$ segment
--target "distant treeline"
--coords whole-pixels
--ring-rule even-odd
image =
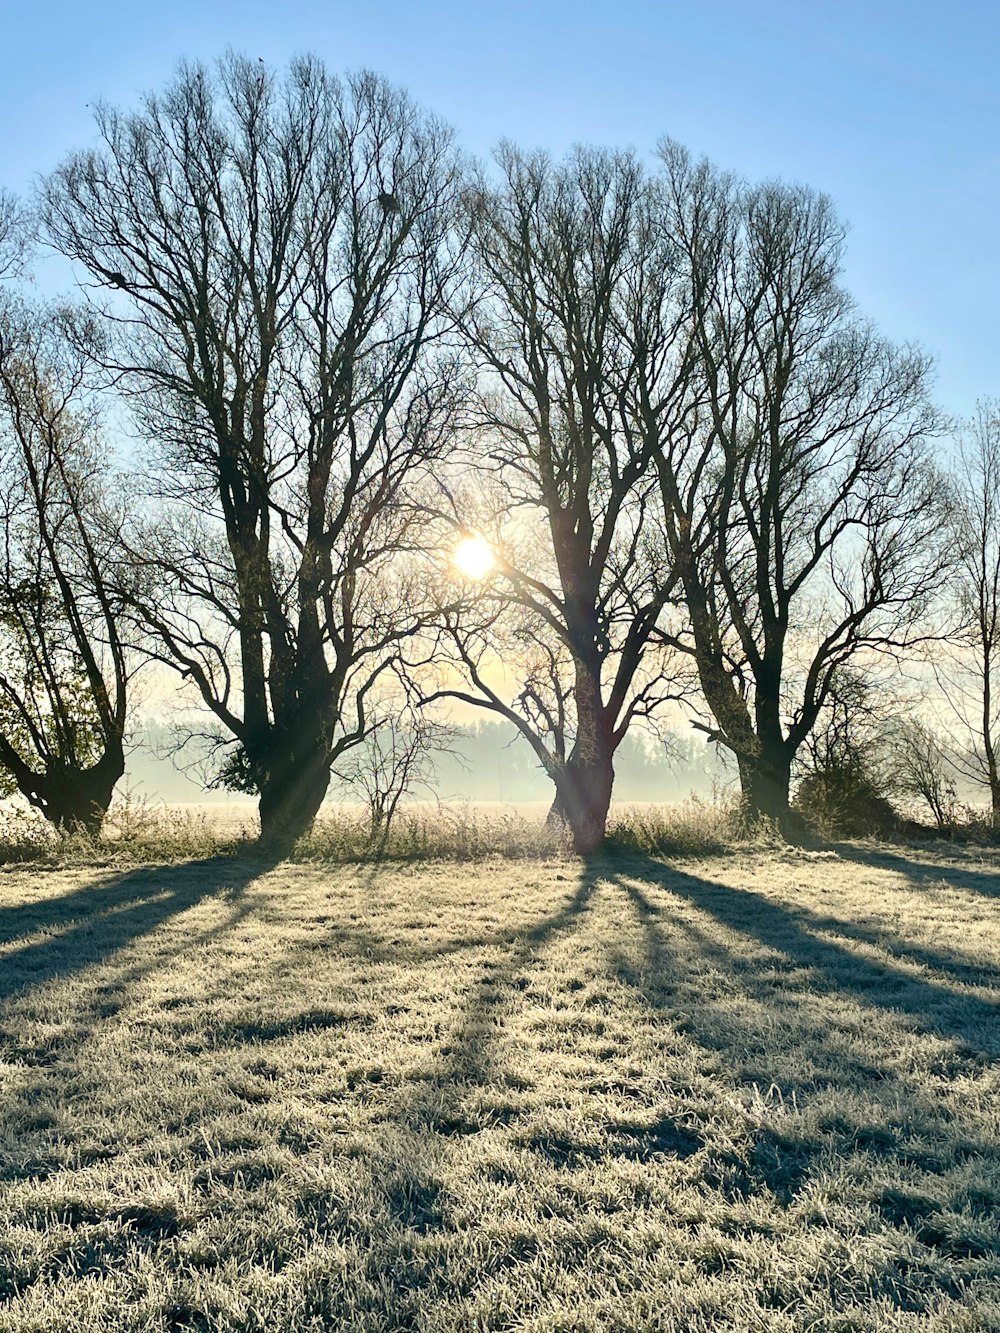
[[[485,720],[457,728],[448,751],[434,753],[431,768],[419,790],[412,793],[415,799],[468,800],[487,802],[545,802],[551,799],[551,783],[518,730],[508,723]],[[735,780],[735,766],[727,766],[714,748],[696,736],[671,731],[662,739],[636,733],[628,735],[616,754],[615,799],[628,802],[670,802],[693,794],[708,798]],[[199,802],[218,798],[218,793],[207,791],[199,772],[195,745],[190,742],[176,760],[170,756],[179,734],[168,724],[147,720],[132,732],[124,779],[140,796],[172,802]],[[351,784],[334,780],[328,799],[349,801],[363,798]],[[210,754],[202,753],[203,767],[211,769]]]

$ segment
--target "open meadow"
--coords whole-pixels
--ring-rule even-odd
[[[0,1327],[7,1333],[73,1330],[461,1331],[810,1330],[815,1333],[1000,1329],[1000,881],[995,852],[844,844],[823,851],[759,846],[666,858],[621,850],[587,864],[565,857],[267,863],[225,855],[168,864],[27,863],[0,870],[0,1136]]]

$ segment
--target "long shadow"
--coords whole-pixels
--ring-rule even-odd
[[[702,879],[640,854],[613,857],[603,854],[585,865],[577,890],[564,908],[528,929],[504,930],[483,939],[466,937],[433,954],[471,949],[482,943],[509,948],[504,965],[479,978],[470,989],[461,1020],[448,1039],[448,1055],[433,1083],[439,1088],[488,1081],[503,1034],[497,1020],[501,999],[517,995],[516,983],[548,940],[577,923],[599,885],[608,884],[623,892],[644,928],[646,941],[645,975],[656,978],[656,987],[644,985],[639,974],[623,959],[615,970],[657,1009],[669,1001],[670,977],[677,967],[662,925],[666,912],[643,889],[661,889],[692,904],[738,935],[749,937],[799,966],[819,972],[818,988],[853,996],[873,1008],[910,1014],[927,1031],[951,1037],[990,1056],[1000,1053],[1000,1004],[958,989],[967,976],[954,959],[927,949],[914,950],[900,941],[900,962],[911,958],[943,974],[953,973],[954,986],[947,979],[925,978],[892,961],[873,960],[828,937],[835,934],[867,944],[885,946],[884,934],[804,908],[791,908],[753,891]],[[700,956],[714,963],[742,989],[765,992],[752,978],[756,962],[747,970],[742,966],[738,946],[728,947],[691,922],[670,915],[669,926],[690,936]],[[371,946],[362,930],[351,942],[339,931],[338,944],[358,947]],[[418,949],[406,961],[418,962],[423,954]],[[982,982],[982,969],[976,969],[973,979]]]
[[[85,885],[54,897],[45,895],[10,905],[0,906],[0,944],[10,943],[39,929],[51,930],[61,926],[81,924],[88,919],[97,919],[120,907],[129,905],[141,898],[147,898],[162,890],[163,866],[143,866],[124,875],[107,876],[105,870],[95,870]],[[19,867],[0,878],[0,887],[12,886],[16,892],[21,873],[32,873],[33,867]],[[46,878],[59,873],[46,867],[37,873]]]
[[[866,849],[847,843],[833,843],[829,845],[843,861],[892,870],[904,875],[918,886],[945,881],[954,887],[992,898],[1000,898],[1000,874],[995,871],[965,869],[949,861],[945,864],[929,860],[916,859],[902,852],[881,847]]]
[[[876,962],[826,937],[827,931],[884,945],[884,939],[875,931],[869,939],[860,928],[802,907],[790,908],[748,888],[733,888],[719,882],[696,877],[639,853],[612,863],[606,857],[595,861],[587,873],[595,879],[610,879],[624,889],[648,919],[659,911],[629,880],[637,880],[684,899],[726,926],[791,959],[796,965],[820,970],[829,985],[876,1008],[906,1012],[918,1020],[925,1030],[954,1037],[990,1055],[1000,1055],[1000,1002],[985,1000],[962,991],[944,980],[927,979],[891,962]],[[946,974],[953,960],[924,949],[920,961]]]
[[[584,880],[566,906],[553,915],[544,916],[533,926],[499,926],[494,930],[485,930],[475,934],[463,933],[444,943],[436,941],[424,946],[414,944],[411,940],[387,939],[384,933],[373,931],[358,923],[327,927],[323,937],[327,946],[353,957],[363,958],[374,963],[398,963],[402,960],[409,964],[438,961],[453,955],[489,947],[507,948],[540,943],[569,923],[585,907],[593,886]],[[378,875],[378,867],[371,874]]]
[[[951,1268],[952,1261],[984,1260],[974,1279],[979,1283],[993,1271],[996,1246],[977,1231],[974,1218],[992,1215],[1000,1195],[1000,1151],[986,1121],[963,1122],[959,1096],[942,1100],[930,1095],[925,1076],[901,1063],[870,1061],[869,1046],[830,1028],[821,995],[852,996],[864,1006],[914,1014],[926,1030],[960,1036],[968,1045],[940,1062],[940,1076],[981,1074],[988,1060],[967,1057],[969,1044],[996,1051],[995,1036],[979,1025],[994,1018],[998,1008],[906,974],[901,989],[884,990],[899,979],[898,969],[868,961],[811,932],[818,922],[827,930],[840,924],[802,909],[791,909],[754,892],[705,881],[646,857],[604,858],[587,867],[588,876],[623,894],[642,929],[643,957],[638,967],[618,974],[635,984],[651,1008],[682,1014],[685,1037],[717,1053],[722,1080],[744,1086],[754,1108],[753,1135],[737,1149],[712,1147],[705,1156],[701,1179],[724,1199],[751,1199],[767,1189],[782,1207],[793,1204],[828,1165],[831,1154],[868,1155],[874,1165],[861,1175],[860,1199],[886,1229],[904,1229],[897,1256],[890,1255],[880,1273],[859,1274],[873,1297],[887,1298],[902,1312],[924,1313],[936,1293],[964,1300],[970,1275]],[[727,976],[725,995],[694,982],[703,1004],[692,1003],[690,980],[684,997],[675,1000],[674,989],[684,984],[681,935],[689,935],[697,956],[717,963]],[[820,977],[800,978],[781,995],[781,967],[762,966],[759,951],[742,963],[740,938],[755,941]],[[785,1117],[788,1101],[797,1109],[819,1094],[822,1108],[788,1122]],[[925,1261],[908,1253],[915,1236],[934,1258]],[[734,933],[731,941],[721,942],[712,922]],[[684,901],[700,910],[692,921],[680,907]]]
[[[759,977],[760,955],[742,962],[739,938],[752,939],[778,954],[779,992],[781,959],[819,974],[815,989],[855,996],[863,1005],[911,1014],[927,1027],[994,1049],[987,1030],[1000,1014],[1000,1006],[892,965],[867,958],[827,936],[841,930],[842,923],[817,913],[776,903],[761,894],[702,879],[643,856],[613,858],[605,855],[585,865],[576,892],[557,912],[526,929],[505,933],[508,950],[502,964],[472,984],[430,1084],[397,1106],[398,1122],[409,1131],[408,1142],[383,1173],[388,1221],[413,1236],[413,1276],[388,1294],[386,1311],[407,1327],[417,1291],[436,1284],[437,1277],[418,1263],[423,1237],[448,1228],[438,1184],[451,1139],[483,1128],[466,1112],[472,1087],[494,1079],[502,1067],[501,1049],[506,1039],[504,1017],[545,947],[562,932],[580,928],[595,892],[621,893],[623,910],[601,933],[613,972],[633,987],[653,1010],[679,1009],[672,992],[685,984],[683,951],[673,946],[686,934],[695,954],[732,978],[729,1010],[707,1013],[717,997],[706,993],[706,1011],[691,1013],[684,1039],[719,1056],[723,1081],[746,1082],[746,1054],[737,1024],[729,1027],[733,996],[774,1006],[775,985]],[[906,1122],[900,1127],[852,1123],[849,1101],[844,1125],[823,1133],[783,1132],[781,1117],[762,1121],[750,1143],[736,1150],[709,1141],[703,1126],[671,1111],[647,1131],[647,1140],[629,1149],[638,1161],[645,1150],[682,1159],[707,1148],[698,1161],[701,1181],[724,1199],[744,1201],[767,1189],[786,1207],[800,1195],[835,1140],[846,1152],[863,1151],[910,1168],[939,1169],[937,1149],[922,1145],[920,1132],[938,1127],[902,1075],[858,1068],[854,1073],[872,1076],[874,1099]],[[836,1039],[826,1043],[821,1010],[812,1013],[800,980],[790,995],[795,1007],[775,1010],[788,1064],[808,1054],[818,1076],[816,1087],[836,1083],[844,1053]],[[938,1204],[888,1189],[872,1203],[888,1225],[911,1224],[929,1246],[950,1244],[926,1219]],[[911,1278],[887,1261],[884,1274],[869,1277],[872,1299],[888,1297],[901,1311],[923,1311],[922,1299],[910,1293]],[[558,1165],[576,1165],[588,1145],[556,1142],[537,1146]],[[636,922],[641,926],[639,959],[614,952]],[[950,1276],[927,1272],[928,1289],[961,1293]],[[711,918],[704,926],[676,910],[680,898]],[[963,1150],[985,1152],[991,1146],[968,1140]],[[733,939],[712,931],[711,920],[727,928]],[[599,1153],[615,1153],[610,1139]]]
[[[394,957],[394,944],[363,926],[328,931],[326,947],[413,965],[485,946],[504,952],[467,985],[460,1011],[432,1066],[432,1079],[401,1089],[392,1109],[406,1136],[399,1146],[382,1149],[373,1170],[383,1194],[385,1218],[398,1235],[385,1237],[358,1241],[370,1253],[371,1276],[392,1327],[417,1327],[422,1316],[419,1301],[429,1288],[443,1300],[455,1298],[451,1270],[436,1259],[435,1236],[451,1227],[440,1186],[440,1162],[461,1146],[461,1135],[477,1131],[468,1104],[500,1071],[507,1038],[505,1019],[545,949],[565,934],[582,928],[598,889],[621,895],[622,923],[640,922],[646,957],[640,967],[619,972],[654,1010],[670,1008],[672,985],[681,983],[683,962],[670,933],[685,931],[703,956],[727,973],[750,998],[773,1000],[773,993],[753,980],[754,960],[742,968],[738,937],[755,940],[800,965],[821,971],[828,986],[879,1008],[908,1011],[929,1027],[973,1038],[965,1031],[995,1023],[999,1006],[899,968],[860,956],[827,935],[884,943],[852,934],[853,924],[682,872],[646,856],[604,856],[587,864],[566,899],[535,921],[471,933],[439,947],[410,947]],[[0,925],[18,922],[20,935],[62,927],[60,936],[26,944],[0,959],[0,998],[98,963],[204,899],[223,895],[233,900],[234,921],[241,909],[240,895],[268,866],[212,858],[189,866],[137,870],[106,884],[0,913]],[[808,1151],[762,1128],[744,1166],[705,1166],[704,1185],[717,1188],[710,1171],[718,1168],[723,1185],[749,1193],[784,1179],[788,1200],[798,1194],[815,1165]],[[689,903],[736,935],[732,943],[716,937],[696,919],[683,919],[665,894]],[[684,1127],[664,1124],[650,1150],[685,1155]],[[477,1281],[485,1282],[511,1258],[484,1252]],[[310,1198],[308,1207],[328,1207],[332,1226],[344,1226],[342,1202],[332,1196],[327,1205]],[[341,1312],[335,1288],[323,1297],[316,1316],[331,1319]],[[689,1041],[708,1047],[709,1024],[694,1013]],[[885,1101],[903,1101],[908,1091],[899,1080],[884,1085]],[[723,1059],[734,1068],[740,1054],[735,1036]],[[618,920],[601,933],[614,949]],[[386,1260],[392,1262],[392,1284],[382,1282]],[[704,1142],[691,1134],[692,1153]]]
[[[411,967],[488,946],[492,959],[463,990],[459,1011],[431,1061],[429,1076],[400,1089],[386,1108],[402,1136],[387,1138],[370,1166],[383,1200],[377,1228],[364,1243],[372,1252],[372,1274],[380,1277],[391,1254],[394,1282],[379,1287],[379,1314],[394,1328],[420,1327],[429,1296],[455,1299],[455,1270],[433,1260],[457,1224],[449,1217],[446,1184],[450,1169],[468,1159],[468,1136],[498,1124],[513,1124],[511,1142],[539,1153],[555,1166],[590,1171],[592,1159],[620,1152],[612,1133],[599,1148],[569,1141],[524,1139],[515,1097],[510,1121],[488,1118],[504,1109],[510,1014],[527,992],[548,947],[579,931],[603,948],[611,971],[690,1046],[705,1052],[714,1082],[746,1087],[751,1073],[738,1002],[768,1009],[760,1043],[762,1068],[767,1068],[768,1042],[784,1043],[784,1065],[793,1071],[786,1096],[837,1087],[849,1045],[825,1026],[827,1012],[810,991],[854,997],[862,1006],[911,1014],[924,1026],[994,1049],[988,1031],[1000,1012],[997,1004],[963,991],[956,961],[925,949],[918,960],[953,979],[929,980],[904,966],[916,954],[900,940],[900,965],[854,952],[847,941],[884,945],[878,933],[829,916],[685,873],[646,856],[603,856],[585,864],[570,896],[538,921],[468,933],[441,946],[407,948],[401,960]],[[861,1287],[872,1301],[889,1299],[902,1312],[925,1312],[925,1302],[914,1284],[924,1282],[929,1302],[939,1291],[961,1296],[960,1279],[911,1255],[914,1232],[948,1259],[949,1237],[933,1228],[938,1201],[879,1184],[899,1172],[945,1170],[949,1152],[992,1153],[992,1147],[948,1125],[902,1070],[867,1070],[859,1046],[858,1087],[870,1090],[870,1123],[863,1099],[833,1103],[844,1124],[797,1124],[785,1134],[781,1114],[763,1117],[739,1144],[710,1132],[711,1119],[691,1121],[689,1107],[713,1093],[684,1091],[664,1098],[668,1113],[633,1136],[626,1155],[643,1162],[657,1155],[692,1159],[691,1173],[713,1198],[743,1204],[768,1189],[783,1206],[797,1200],[834,1151],[873,1155],[868,1205],[889,1225],[911,1227],[899,1244],[899,1272],[889,1256],[882,1271],[849,1273],[843,1282]],[[334,928],[326,938],[333,948],[393,961],[394,943],[362,925]],[[533,1254],[498,1244],[478,1251],[477,1283],[484,1283]],[[724,997],[705,990],[703,1007],[692,1004],[689,968],[695,958],[727,978]],[[781,975],[785,964],[811,970],[814,988],[797,978],[783,997]],[[761,948],[740,954],[751,939],[777,956],[761,966]],[[353,1226],[338,1203],[330,1203],[339,1227]],[[925,1132],[949,1139],[941,1148],[920,1138]]]
[[[968,957],[955,950],[932,949],[898,935],[888,926],[868,926],[838,917],[810,913],[809,924],[811,930],[837,934],[862,944],[886,950],[895,957],[920,965],[931,971],[940,973],[950,982],[968,986],[989,986],[1000,992],[1000,963],[970,961]]]
[[[59,932],[5,952],[0,960],[0,1002],[51,980],[72,975],[102,961],[203,900],[221,894],[237,898],[252,881],[270,868],[270,861],[240,861],[215,857],[176,866],[144,867],[56,898],[47,898],[5,909],[0,917],[0,929],[7,931],[6,940],[53,929]]]
[[[582,876],[578,887],[560,910],[524,930],[505,932],[499,941],[511,950],[504,966],[496,969],[476,982],[467,1000],[461,1025],[455,1030],[450,1043],[450,1057],[446,1075],[448,1082],[460,1077],[468,1082],[483,1083],[488,1081],[494,1061],[494,1054],[502,1035],[499,1025],[492,1021],[497,1009],[497,1002],[505,994],[518,994],[517,984],[540,950],[562,932],[576,925],[586,911],[597,882]]]
[[[377,1243],[361,1228],[359,1234],[372,1253],[365,1272],[381,1280],[387,1253],[393,1256],[392,1285],[378,1281],[379,1312],[392,1328],[418,1328],[419,1302],[429,1288],[446,1301],[456,1296],[455,1275],[434,1261],[426,1239],[449,1231],[442,1195],[443,1162],[460,1147],[464,1136],[485,1128],[468,1104],[500,1073],[506,1003],[522,994],[527,974],[542,949],[565,931],[571,930],[586,912],[596,884],[581,879],[565,902],[552,912],[531,923],[486,934],[467,935],[439,949],[406,949],[405,963],[418,964],[483,947],[506,950],[504,958],[487,967],[468,985],[454,1025],[440,1043],[429,1077],[400,1088],[391,1105],[391,1122],[404,1136],[388,1140],[371,1169],[382,1199],[385,1223],[379,1222]],[[372,957],[371,942],[376,938],[361,930],[331,932],[337,945]],[[333,1328],[348,1316],[332,1296],[321,1312]],[[495,1260],[484,1252],[474,1273],[477,1286],[489,1280]],[[504,1108],[493,1107],[489,1124],[496,1124]],[[331,1208],[338,1225],[344,1225],[337,1203]]]
[[[503,1002],[520,996],[526,983],[525,973],[530,969],[541,950],[561,933],[574,927],[585,913],[597,883],[582,877],[571,896],[558,910],[531,925],[497,933],[481,943],[509,950],[502,963],[487,969],[470,984],[458,1020],[444,1042],[434,1075],[397,1107],[401,1122],[418,1131],[426,1128],[424,1108],[428,1100],[434,1102],[434,1089],[456,1089],[455,1124],[459,1117],[462,1090],[487,1084],[496,1072],[500,1045],[504,1042]],[[463,948],[475,948],[478,941],[464,939]]]
[[[943,880],[986,896],[1000,896],[1000,875],[920,862],[880,848],[866,851],[847,844],[831,845],[842,859],[864,865],[887,869],[906,875],[918,886]],[[954,953],[934,950],[900,939],[897,952],[937,972],[948,974],[962,984],[976,984],[996,969],[967,962]],[[331,927],[326,936],[332,947],[379,962],[391,962],[399,956],[399,945],[359,925]],[[516,946],[524,939],[523,929],[510,928],[487,934],[464,935],[446,944],[435,943],[420,950],[407,941],[407,962],[427,961],[489,945]],[[885,948],[891,944],[891,932],[796,909],[795,915],[807,923],[809,930],[835,931],[859,942]],[[619,856],[601,852],[583,869],[583,883],[628,864],[641,878],[644,864],[654,874],[668,872],[663,862],[630,851]],[[716,886],[724,895],[744,892]],[[544,934],[548,929],[544,920],[539,928]]]

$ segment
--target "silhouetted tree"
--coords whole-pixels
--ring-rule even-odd
[[[953,548],[956,555],[955,587],[959,625],[946,654],[936,658],[936,677],[957,725],[953,747],[949,748],[950,761],[957,772],[990,792],[992,823],[1000,825],[1000,403],[983,399],[962,435],[955,471],[957,502]]]
[[[462,327],[479,365],[480,381],[471,422],[474,458],[481,480],[480,525],[492,541],[498,562],[479,599],[485,621],[473,630],[468,615],[451,623],[457,655],[472,689],[443,691],[498,713],[519,728],[556,787],[551,818],[566,822],[578,852],[591,852],[604,836],[614,777],[613,757],[634,718],[651,716],[678,689],[661,650],[651,643],[673,583],[646,522],[656,483],[650,460],[654,446],[629,408],[639,374],[671,354],[676,332],[671,297],[676,268],[652,235],[645,173],[631,154],[579,149],[563,164],[507,146],[499,153],[500,185],[480,179],[467,191],[473,300]],[[671,399],[679,399],[686,367],[677,361],[658,384],[654,411],[669,412]],[[512,692],[489,667],[496,655],[502,659]]]
[[[0,765],[13,788],[62,831],[99,832],[117,782],[123,773],[129,667],[120,629],[120,606],[112,590],[114,528],[107,505],[108,455],[101,445],[99,421],[84,393],[85,361],[73,352],[56,316],[9,301],[0,310],[0,517],[3,525],[0,552]]]
[[[230,56],[213,72],[186,65],[162,95],[148,95],[136,113],[99,109],[100,148],[72,156],[47,182],[42,195],[49,239],[117,294],[105,310],[114,331],[106,363],[129,394],[151,442],[150,490],[162,513],[133,537],[146,571],[131,587],[132,602],[161,657],[192,683],[236,747],[223,771],[231,783],[259,793],[262,839],[285,846],[310,825],[327,790],[331,764],[372,728],[369,699],[425,618],[413,556],[427,538],[417,490],[446,445],[458,380],[454,359],[436,343],[456,257],[447,247],[457,173],[451,133],[374,74],[335,80],[315,58],[297,59],[280,81],[261,63]]]
[[[859,836],[888,831],[896,827],[899,821],[891,800],[897,791],[892,735],[899,700],[886,693],[871,676],[856,667],[844,666],[831,673],[823,705],[795,760],[797,782],[794,809],[821,833],[843,836]]]
[[[394,700],[390,697],[380,709],[380,720],[371,729],[363,744],[351,748],[334,770],[334,777],[348,793],[361,795],[368,808],[370,840],[376,849],[384,850],[401,802],[421,792],[426,796],[433,795],[436,757],[455,753],[460,729],[445,721],[434,718],[398,691]]]
[[[690,626],[674,643],[692,657],[713,720],[699,725],[735,755],[749,811],[788,824],[791,762],[816,723],[838,670],[848,662],[907,652],[926,633],[926,616],[949,562],[947,487],[930,463],[926,441],[937,421],[927,397],[928,358],[913,349],[893,347],[857,316],[840,282],[843,230],[826,198],[805,188],[771,184],[748,186],[668,143],[662,146],[661,219],[667,241],[679,251],[687,277],[687,326],[697,371],[683,412],[658,417],[648,410],[649,431],[662,441],[657,456],[666,544],[683,589]],[[654,402],[656,382],[639,390]]]
[[[952,762],[944,740],[928,723],[915,716],[900,718],[890,732],[889,739],[894,789],[902,796],[921,801],[930,811],[939,833],[947,833],[954,826],[957,795],[951,770]]]

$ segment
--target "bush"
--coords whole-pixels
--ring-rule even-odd
[[[862,763],[853,760],[841,763],[831,762],[807,772],[800,781],[793,807],[816,832],[824,836],[856,837],[890,833],[898,829],[899,818],[877,777],[866,770]]]
[[[613,808],[608,827],[607,848],[653,855],[669,854],[720,853],[750,842],[758,845],[768,840],[769,830],[763,825],[751,826],[745,820],[742,802],[738,796],[716,794],[714,799],[706,800],[695,795],[682,802],[659,805],[625,804]]]

